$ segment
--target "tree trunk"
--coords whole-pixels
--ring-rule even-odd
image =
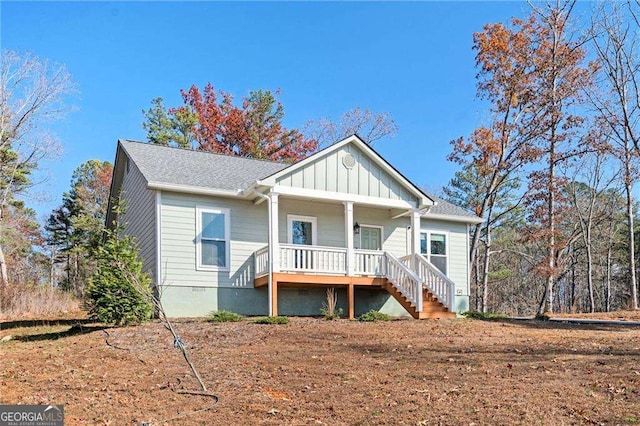
[[[576,266],[575,255],[575,248],[572,243],[570,247],[572,261],[571,272],[571,296],[569,310],[572,314],[576,312],[576,269],[575,264]]]
[[[6,262],[2,246],[0,243],[0,285],[4,285],[8,284],[8,274]],[[0,205],[0,239],[2,235],[2,230],[3,210]]]
[[[605,286],[606,290],[605,299],[605,312],[609,312],[611,309],[611,266],[612,260],[613,240],[613,221],[611,221],[610,229],[609,234],[610,238],[607,249],[606,264],[606,281]]]
[[[485,255],[483,265],[482,279],[483,301],[482,312],[488,312],[488,282],[490,266],[491,233],[491,224],[493,207],[495,203],[495,199],[492,199],[489,204],[489,207],[487,217],[485,224]]]
[[[590,310],[591,313],[595,312],[595,300],[594,296],[593,273],[593,265],[592,254],[591,239],[591,235],[590,222],[587,226],[585,240],[586,244],[587,264],[587,280],[589,296]]]
[[[475,257],[474,270],[474,275],[476,294],[476,311],[480,311],[482,306],[480,282],[480,270],[479,257],[477,256]]]
[[[0,246],[0,285],[4,285],[8,284],[8,275],[6,263],[4,254],[1,243]]]
[[[633,203],[632,187],[631,183],[630,174],[631,174],[629,162],[627,162],[627,166],[625,173],[629,175],[629,179],[625,179],[625,186],[627,210],[628,240],[629,269],[630,277],[631,300],[632,298],[631,309],[638,310],[638,304],[635,259],[635,245],[634,226]]]
[[[553,295],[555,275],[555,251],[556,247],[555,234],[555,187],[554,183],[555,177],[555,129],[553,129],[551,135],[550,160],[548,182],[548,219],[547,223],[549,235],[548,240],[547,254],[548,258],[547,264],[548,270],[546,276],[546,300],[542,313],[546,312],[553,313]]]

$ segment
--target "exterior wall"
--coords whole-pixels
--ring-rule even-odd
[[[140,257],[143,261],[143,270],[152,276],[155,281],[156,275],[156,234],[155,191],[147,189],[147,183],[143,176],[134,163],[130,162],[124,170],[124,174],[120,197],[125,206],[125,212],[118,219],[121,225],[124,225],[126,234],[133,236],[137,242]]]
[[[252,202],[227,198],[219,198],[163,192],[161,198],[161,263],[164,285],[177,286],[253,288],[254,269],[254,260],[253,255],[255,251],[266,246],[268,241],[267,214],[267,207],[265,203],[255,207]],[[218,207],[230,209],[230,267],[228,271],[208,271],[196,269],[196,206],[214,208]]]
[[[268,311],[268,299],[266,288],[254,289],[254,252],[267,245],[268,235],[267,225],[268,216],[266,203],[255,205],[250,201],[162,192],[161,197],[161,243],[162,299],[169,316],[201,316],[215,310],[228,310],[249,315],[266,315]],[[205,271],[196,269],[196,207],[230,208],[230,271]],[[345,247],[344,206],[340,203],[333,204],[298,200],[280,197],[279,206],[279,239],[281,243],[288,243],[287,214],[317,217],[318,245]],[[422,229],[445,231],[449,236],[449,256],[450,274],[462,296],[456,296],[458,311],[467,309],[468,297],[466,225],[422,220]],[[407,253],[408,227],[410,223],[408,218],[391,219],[389,209],[376,209],[355,205],[353,221],[365,225],[383,226],[383,249],[400,257]],[[325,296],[324,289],[295,290],[281,289],[279,293],[279,312],[283,315],[319,315]],[[386,292],[362,289],[356,289],[356,312],[360,313],[375,309],[394,315],[406,315],[404,309]],[[339,292],[339,300],[346,313],[346,293]]]
[[[468,240],[467,225],[463,223],[448,222],[422,219],[421,224],[422,231],[439,231],[448,235],[448,277],[456,283],[456,312],[463,312],[469,310],[469,296],[470,292],[469,283],[468,246]]]
[[[240,313],[259,315],[268,312],[267,292],[253,288],[254,270],[254,252],[267,245],[268,237],[267,221],[268,217],[266,202],[258,206],[248,201],[173,193],[161,192],[161,246],[162,298],[163,304],[169,316],[202,316],[214,310],[228,310]],[[196,207],[230,208],[230,267],[228,271],[214,271],[196,270]]]
[[[317,218],[317,241],[319,246],[346,247],[344,228],[345,228],[344,209],[344,205],[340,203],[333,204],[317,202],[297,200],[280,197],[279,202],[279,243],[288,243],[288,228],[287,215],[293,215],[312,216]]]
[[[311,201],[289,199],[281,197],[279,203],[279,243],[288,243],[288,228],[287,215],[296,215],[309,216],[317,218],[318,246],[346,247],[344,209],[344,205],[340,203],[333,204]],[[389,251],[399,257],[407,254],[407,239],[410,238],[407,228],[411,221],[407,218],[392,219],[388,209],[354,205],[354,222],[362,225],[383,226],[383,250]],[[355,248],[359,248],[359,237],[354,235],[354,242]]]
[[[407,249],[411,237],[407,229],[410,224],[410,218],[404,218],[392,219],[388,209],[375,209],[356,205],[354,208],[354,222],[362,225],[383,226],[382,248],[398,257],[408,254]],[[355,249],[359,247],[359,238],[355,235],[354,242]]]
[[[284,175],[276,181],[279,185],[335,192],[407,201],[411,203],[416,203],[416,197],[409,192],[388,173],[375,163],[372,159],[353,144],[348,144],[337,150],[331,151],[303,167]],[[343,158],[350,153],[355,158],[355,164],[350,170],[343,165]]]

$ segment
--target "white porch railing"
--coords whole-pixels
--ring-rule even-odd
[[[335,274],[346,274],[347,270],[347,248],[341,248],[314,246],[286,244],[280,244],[280,270],[284,272],[305,272]]]
[[[354,272],[356,275],[383,276],[386,274],[386,263],[384,255],[384,252],[380,251],[366,250],[356,249],[354,252],[355,257]]]
[[[406,255],[399,259],[389,252],[362,250],[354,250],[354,261],[353,270],[355,275],[370,276],[384,276],[415,306],[418,312],[422,312],[423,299],[422,290],[423,286],[436,296],[440,302],[454,313],[455,284],[432,264],[421,254]],[[347,275],[347,260],[348,252],[346,248],[327,247],[287,244],[280,244],[280,271],[284,272],[315,273],[322,274]],[[268,274],[269,268],[269,252],[268,247],[264,247],[254,252],[255,264],[255,276],[259,277]]]
[[[386,265],[387,271],[387,277],[400,292],[411,302],[416,306],[417,312],[422,312],[423,306],[422,281],[410,268],[393,255],[391,253],[385,252]]]
[[[422,254],[406,255],[400,259],[403,263],[411,268],[418,276],[424,284],[426,288],[434,294],[442,304],[446,306],[451,312],[454,312],[455,288],[455,283],[452,281],[430,262]]]
[[[254,253],[255,263],[255,276],[258,277],[266,275],[269,273],[269,247],[265,246]]]

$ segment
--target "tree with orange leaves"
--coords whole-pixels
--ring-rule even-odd
[[[531,50],[533,18],[527,21],[513,18],[510,27],[500,23],[486,25],[482,32],[474,34],[478,85],[478,96],[490,102],[492,119],[490,124],[476,129],[467,140],[460,138],[451,142],[452,152],[448,158],[458,164],[470,166],[481,185],[474,210],[476,214],[484,218],[486,222],[477,225],[473,231],[470,247],[470,261],[473,266],[477,257],[481,234],[484,236],[484,249],[482,282],[483,294],[483,312],[487,309],[488,276],[491,248],[491,230],[495,223],[496,207],[500,202],[506,188],[514,186],[523,167],[537,159],[537,151],[531,148],[532,141],[540,134],[539,126],[531,120],[530,111],[534,104],[532,82],[534,78],[535,66]],[[505,211],[519,204],[519,200],[515,200]]]
[[[529,212],[530,238],[542,242],[545,255],[538,267],[545,279],[545,295],[541,307],[541,311],[552,311],[554,284],[557,274],[558,257],[568,240],[560,234],[557,224],[559,210],[563,204],[560,199],[565,182],[556,169],[566,164],[573,157],[589,149],[582,132],[583,118],[569,112],[581,102],[581,91],[589,84],[592,68],[585,65],[585,53],[578,42],[570,40],[567,26],[574,2],[554,2],[543,9],[536,7],[528,20],[512,19],[510,27],[500,23],[486,25],[483,31],[474,35],[479,96],[491,103],[492,123],[474,131],[469,140],[459,139],[452,142],[453,151],[449,159],[461,164],[472,163],[484,182],[483,195],[477,213],[485,218],[484,225],[478,225],[473,233],[470,256],[474,260],[482,226],[485,226],[485,281],[487,276],[490,250],[490,228],[500,188],[523,172],[527,165],[544,164],[528,174],[528,189],[524,199]]]
[[[580,40],[572,40],[570,33],[570,18],[575,2],[558,0],[543,7],[534,6],[532,26],[532,51],[535,68],[532,84],[534,99],[531,120],[536,122],[540,130],[533,142],[533,147],[537,154],[536,160],[544,166],[529,174],[529,183],[526,201],[529,211],[530,237],[542,241],[545,252],[544,260],[539,268],[545,279],[545,295],[538,312],[554,312],[554,286],[558,273],[558,265],[564,249],[570,241],[557,226],[563,209],[568,207],[568,201],[563,198],[563,189],[567,181],[557,170],[568,164],[573,158],[593,149],[591,137],[585,129],[584,118],[576,113],[583,104],[583,93],[591,84],[594,67],[586,63],[586,54]]]
[[[143,112],[146,119],[142,126],[147,130],[149,142],[165,145],[175,145],[187,148],[195,144],[196,149],[215,153],[284,162],[294,162],[304,158],[316,151],[318,144],[314,139],[306,138],[297,129],[286,129],[282,123],[284,116],[284,108],[277,98],[279,91],[258,90],[250,92],[248,97],[243,98],[241,106],[235,106],[232,94],[216,90],[209,82],[202,91],[194,85],[187,90],[181,90],[184,106],[165,110],[160,100],[154,99],[152,109]]]

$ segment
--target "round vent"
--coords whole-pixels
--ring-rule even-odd
[[[349,169],[353,168],[356,162],[355,158],[350,154],[346,154],[342,159],[342,162],[344,166],[348,169]]]

